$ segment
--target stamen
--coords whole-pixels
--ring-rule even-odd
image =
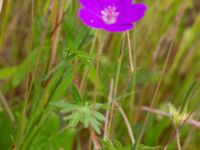
[[[102,20],[107,24],[112,24],[116,23],[118,15],[119,15],[119,11],[118,13],[116,7],[112,6],[108,6],[108,7],[101,11],[102,16]]]

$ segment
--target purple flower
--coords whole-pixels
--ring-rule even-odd
[[[133,28],[133,24],[141,19],[144,15],[147,8],[144,4],[132,4],[132,0],[80,0],[80,4],[81,3],[83,7],[79,12],[79,16],[83,22],[85,24],[90,27],[100,29],[104,29],[110,32],[120,32],[132,29]]]

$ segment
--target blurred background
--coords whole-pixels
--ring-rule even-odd
[[[185,123],[179,131],[179,143],[184,150],[198,150],[200,146],[200,122],[200,113],[199,109],[200,95],[199,85],[196,81],[200,74],[200,0],[136,0],[137,3],[144,3],[149,7],[146,15],[124,39],[122,33],[108,33],[104,31],[96,31],[83,25],[77,15],[80,5],[78,0],[3,0],[2,10],[0,14],[0,127],[1,131],[0,138],[0,149],[5,150],[13,149],[48,150],[89,149],[90,141],[89,130],[83,128],[81,124],[74,128],[65,128],[68,122],[63,122],[62,116],[57,108],[51,105],[50,102],[65,99],[71,99],[71,89],[74,84],[81,93],[87,92],[90,102],[95,96],[98,103],[107,103],[113,81],[116,89],[115,97],[125,112],[131,126],[136,141],[140,138],[142,130],[145,124],[144,132],[140,143],[146,146],[146,149],[161,149],[168,144],[168,149],[177,150],[177,138],[173,133],[176,127],[178,118],[183,115],[176,112],[182,106],[188,107],[184,115],[192,114],[193,123]],[[119,141],[124,147],[132,143],[125,123],[119,111],[115,108],[113,118],[110,139]],[[130,70],[129,49],[131,49],[134,71]],[[145,119],[149,111],[151,113],[146,126]],[[124,40],[125,45],[122,52],[121,45]],[[102,114],[106,115],[106,110],[101,110]],[[100,141],[103,135],[97,135]],[[98,49],[103,50],[99,55]],[[101,127],[103,134],[103,123]],[[169,116],[174,114],[174,118]],[[153,108],[151,106],[153,100]]]

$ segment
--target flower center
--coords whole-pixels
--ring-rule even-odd
[[[102,16],[102,20],[107,24],[112,24],[116,23],[118,15],[119,15],[119,12],[115,11],[117,10],[116,7],[112,6],[109,6],[107,7],[103,10],[101,12]]]

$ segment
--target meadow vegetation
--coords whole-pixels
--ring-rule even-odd
[[[200,0],[137,0],[135,1],[145,3],[148,7],[145,17],[135,25],[134,29],[128,32],[118,33],[111,33],[101,30],[90,29],[83,24],[77,14],[80,7],[79,0],[3,0],[3,6],[0,15],[0,150],[87,150],[91,149],[118,150],[132,149],[141,150],[177,150],[200,150],[200,144],[200,89],[199,81],[200,77]]]

